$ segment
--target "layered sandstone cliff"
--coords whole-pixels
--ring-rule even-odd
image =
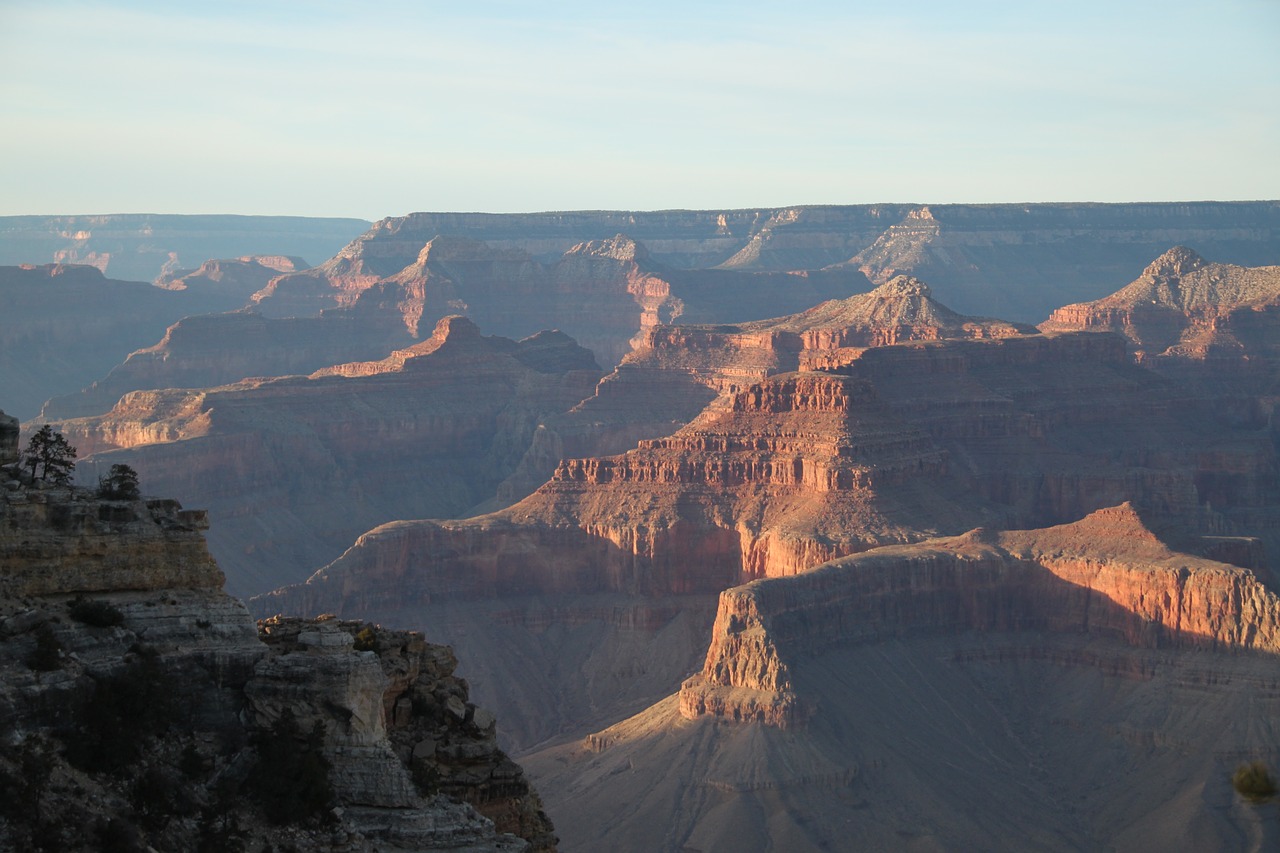
[[[1280,324],[1275,320],[1280,309],[1280,266],[1249,267],[1209,262],[1192,250],[1178,245],[1152,262],[1135,281],[1104,299],[1060,307],[1040,327],[1046,331],[1076,329],[1115,331],[1131,340],[1137,359],[1159,367],[1159,361],[1214,361],[1218,369],[1247,366],[1251,359],[1274,364],[1280,348]]]
[[[147,488],[174,493],[183,501],[208,506],[214,526],[209,539],[234,591],[259,592],[304,575],[338,555],[361,531],[407,514],[435,517],[459,516],[488,498],[519,462],[538,423],[547,415],[566,410],[588,394],[600,375],[590,354],[561,333],[545,333],[519,342],[482,335],[470,321],[456,317],[441,321],[431,338],[379,362],[359,362],[320,371],[312,376],[249,381],[204,391],[167,390],[129,393],[105,416],[60,422],[60,427],[92,466],[124,462],[136,468]]]
[[[530,451],[506,488],[510,490],[546,480],[560,458],[611,455],[625,451],[640,441],[669,435],[711,405],[726,406],[729,395],[770,376],[791,371],[836,368],[856,358],[867,348],[916,341],[955,339],[992,339],[1035,333],[1035,328],[998,320],[960,316],[934,299],[927,284],[903,275],[867,293],[822,302],[802,312],[773,319],[734,324],[658,324],[635,339],[634,349],[597,389],[596,394],[566,414],[548,420],[537,433]]]
[[[8,801],[0,817],[0,845],[8,849],[103,849],[121,841],[161,850],[235,845],[246,839],[344,851],[465,849],[479,851],[554,850],[555,834],[522,770],[496,748],[493,716],[469,703],[466,683],[453,674],[456,662],[449,648],[428,643],[419,635],[348,622],[296,620],[268,625],[263,644],[244,606],[221,591],[222,576],[203,543],[204,516],[165,500],[100,500],[89,492],[28,482],[10,462],[5,440],[0,457],[7,469],[0,504],[0,720],[11,735],[0,747],[0,780]],[[282,818],[259,806],[264,782],[274,770],[258,752],[288,731],[322,733],[293,748],[319,751],[328,801],[321,816]],[[315,783],[282,770],[276,788]]]
[[[895,637],[1001,631],[1100,636],[1143,648],[1241,649],[1280,653],[1280,599],[1249,569],[1171,550],[1154,535],[1131,504],[1096,511],[1080,521],[1051,529],[997,533],[976,531],[961,537],[886,548],[838,560],[802,575],[782,580],[764,580],[723,592],[704,669],[681,686],[680,710],[687,718],[707,714],[786,727],[802,723],[816,711],[796,692],[792,671],[797,661],[838,647],[882,643]]]

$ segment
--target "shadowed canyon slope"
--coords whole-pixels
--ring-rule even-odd
[[[1280,823],[1235,797],[1229,774],[1244,757],[1276,758],[1280,688],[1275,657],[1280,641],[1280,601],[1250,570],[1170,550],[1127,504],[1058,528],[965,536],[887,548],[838,560],[800,576],[758,581],[723,593],[704,668],[674,696],[607,730],[527,757],[559,818],[567,850],[588,850],[612,838],[621,850],[1019,849],[1042,850],[1182,848],[1205,850],[1269,849]],[[627,804],[601,818],[604,803]]]
[[[24,419],[34,416],[48,397],[75,391],[103,375],[105,367],[121,362],[131,351],[155,342],[169,325],[187,315],[234,309],[243,303],[243,295],[216,287],[169,291],[140,282],[107,279],[99,270],[88,266],[50,264],[42,266],[0,267],[0,393],[13,413]]]
[[[147,488],[163,490],[187,502],[208,507],[215,524],[209,541],[228,575],[230,589],[244,593],[272,588],[289,572],[301,579],[309,568],[332,559],[361,532],[378,523],[406,515],[457,516],[489,498],[523,455],[534,426],[546,414],[565,410],[590,392],[600,374],[590,354],[561,334],[548,332],[520,342],[482,336],[470,321],[456,317],[441,321],[432,337],[381,361],[344,364],[304,377],[255,380],[207,390],[134,392],[105,416],[60,422],[60,427],[83,454],[95,454],[83,467],[127,463],[138,471]]]
[[[17,424],[0,411],[0,722],[6,735],[0,746],[0,782],[6,790],[0,849],[82,850],[131,849],[240,849],[247,842],[330,850],[467,850],[484,853],[555,850],[555,833],[523,771],[496,746],[495,716],[471,702],[452,651],[417,634],[334,620],[274,620],[257,631],[243,605],[222,592],[222,575],[204,545],[205,515],[166,499],[116,500],[32,480],[18,464]],[[318,809],[329,814],[324,823],[307,817]],[[316,760],[298,763],[299,748]],[[303,748],[296,735],[310,733]]]

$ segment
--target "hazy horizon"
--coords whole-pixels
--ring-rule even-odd
[[[334,216],[374,220],[416,211],[518,212],[709,209],[885,203],[1149,202],[1280,199],[1279,117],[1267,106],[1280,100],[1280,3],[1234,0],[1211,8],[1192,3],[1050,6],[919,3],[908,14],[865,3],[815,3],[798,10],[754,3],[654,4],[643,9],[581,4],[482,3],[459,10],[432,3],[353,8],[341,3],[229,3],[197,9],[143,1],[86,2],[0,2],[0,102],[12,131],[0,139],[1,215],[142,213]]]

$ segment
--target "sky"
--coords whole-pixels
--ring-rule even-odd
[[[291,214],[376,219],[420,210],[509,212],[584,209],[726,209],[804,204],[1280,199],[1280,0],[933,2],[612,2],[292,2],[168,2],[0,0],[0,214],[177,213]]]

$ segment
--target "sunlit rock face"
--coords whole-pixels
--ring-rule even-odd
[[[1280,266],[1248,267],[1207,261],[1189,247],[1177,246],[1153,261],[1135,281],[1107,297],[1093,302],[1069,305],[1057,310],[1040,327],[1046,331],[1080,329],[1119,332],[1131,341],[1136,360],[1162,371],[1212,368],[1226,379],[1238,374],[1255,374],[1274,368],[1280,349]]]

